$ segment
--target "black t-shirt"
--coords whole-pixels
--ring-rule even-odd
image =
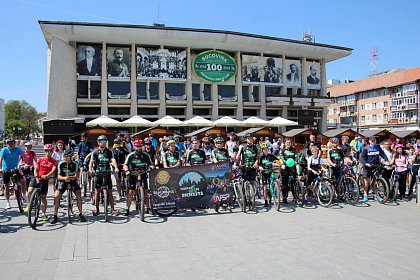
[[[127,149],[125,148],[119,148],[119,150],[118,151],[115,147],[113,150],[112,148],[113,155],[116,160],[117,164],[119,165],[123,165],[125,161],[126,157],[129,153]]]
[[[179,162],[180,158],[179,152],[178,151],[174,151],[174,153],[171,153],[170,151],[166,151],[164,155],[164,160],[169,168],[175,165]]]
[[[273,163],[278,159],[277,157],[270,153],[269,153],[266,155],[264,154],[260,156],[259,161],[259,165],[264,168],[264,173],[269,173],[272,168]]]
[[[206,160],[206,155],[204,151],[200,149],[193,149],[189,151],[186,157],[186,162],[187,162],[191,165],[193,165],[204,164]]]
[[[331,149],[328,153],[329,157],[333,163],[341,163],[344,158],[344,154],[342,150],[338,149]]]
[[[218,149],[217,148],[212,151],[212,158],[214,158],[219,162],[226,161],[230,158],[228,150],[224,148]]]
[[[111,161],[113,157],[113,154],[111,150],[107,148],[105,148],[103,152],[99,149],[96,150],[92,153],[91,160],[93,160],[94,165],[93,166],[94,170],[97,171],[106,172],[110,172],[111,170]]]
[[[130,171],[134,173],[137,172],[143,172],[147,171],[148,167],[153,165],[153,164],[150,157],[147,153],[141,152],[140,153],[136,152],[131,152],[126,158],[125,164],[127,165]]]

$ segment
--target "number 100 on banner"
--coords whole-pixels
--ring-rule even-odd
[[[229,80],[236,75],[237,70],[237,66],[235,61],[232,57],[225,53],[220,51],[214,51],[212,50],[203,52],[196,56],[193,62],[193,69],[195,74],[202,79],[207,82],[212,83],[222,83]]]

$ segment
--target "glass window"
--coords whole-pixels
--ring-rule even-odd
[[[150,82],[149,87],[150,99],[155,100],[159,100],[159,83],[157,82]]]
[[[138,107],[137,110],[137,114],[140,115],[158,115],[158,108],[146,108]]]
[[[200,84],[192,84],[192,96],[193,100],[200,100]]]
[[[259,102],[260,101],[259,92],[259,86],[255,86],[255,84],[253,87],[252,94],[255,102]]]
[[[185,95],[185,84],[177,83],[165,83],[165,92],[171,96],[181,96]]]
[[[242,91],[243,101],[246,102],[250,101],[249,96],[249,86],[242,86]]]
[[[109,107],[108,110],[108,114],[111,115],[130,115],[130,108],[125,108],[113,107]]]
[[[244,109],[243,111],[243,115],[246,116],[258,116],[258,110],[254,109]]]
[[[93,98],[100,98],[101,96],[101,82],[99,81],[92,81],[91,79],[90,84],[90,97]]]
[[[176,116],[181,115],[185,115],[185,108],[166,108],[166,113],[167,115]]]
[[[77,110],[77,114],[82,115],[100,115],[101,113],[101,108],[99,107],[78,107]]]
[[[204,96],[204,100],[207,101],[211,101],[211,85],[209,84],[204,84],[204,88],[203,90]]]
[[[88,98],[88,80],[78,80],[77,83],[77,98]]]
[[[235,109],[219,109],[219,117],[228,116],[234,116],[235,114]]]
[[[208,108],[193,108],[193,115],[198,116],[202,116],[211,115],[210,109]]]
[[[267,110],[266,113],[267,116],[270,117],[276,117],[281,116],[281,110]]]
[[[280,96],[281,92],[281,87],[275,87],[265,86],[265,89],[266,97],[273,97]]]
[[[130,98],[130,82],[110,81],[107,82],[108,90],[108,97],[111,98]]]
[[[218,94],[223,98],[231,98],[235,97],[235,86],[229,85],[218,85]]]
[[[147,99],[147,97],[146,93],[147,87],[146,89],[147,83],[145,82],[138,82],[136,83],[137,93],[137,99]]]

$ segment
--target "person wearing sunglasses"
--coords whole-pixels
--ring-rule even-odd
[[[206,156],[205,152],[201,149],[200,148],[200,140],[196,138],[195,137],[193,141],[192,139],[192,149],[188,151],[185,161],[187,166],[191,166],[195,165],[204,164],[206,161]]]

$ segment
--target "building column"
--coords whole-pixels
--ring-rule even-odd
[[[131,47],[131,54],[132,52],[131,59],[131,75],[130,88],[131,96],[130,113],[130,117],[137,115],[137,89],[136,85],[137,73],[136,49],[136,45],[133,43]]]
[[[288,106],[282,106],[282,118],[283,118],[287,119],[288,117]],[[286,132],[286,127],[284,126],[283,125],[280,129],[280,133],[282,134]]]
[[[108,78],[107,73],[107,55],[106,57],[107,50],[107,46],[105,42],[103,42],[102,45],[102,54],[103,52],[102,59],[102,71],[101,76],[102,74],[101,81],[101,115],[108,115],[108,110],[107,101],[108,97],[107,90],[107,82]]]
[[[165,87],[165,83],[163,80],[159,80],[159,90],[158,88],[159,95],[159,99],[160,103],[159,108],[159,118],[165,117],[166,115],[166,100]]]
[[[216,120],[219,118],[218,114],[219,102],[218,95],[218,91],[217,84],[211,84],[211,99],[213,103],[212,106],[212,120]]]
[[[286,78],[286,68],[285,70],[286,63],[286,59],[284,55],[282,57],[282,81],[283,85],[281,89],[281,95],[287,95]]]
[[[318,125],[319,129],[320,127],[320,132],[322,133],[326,131],[327,129],[327,121],[328,111],[328,107],[323,107],[322,112],[321,125]]]
[[[191,119],[193,116],[193,105],[192,86],[192,75],[191,56],[191,49],[189,46],[186,50],[187,62],[187,78],[185,86],[185,91],[187,100],[186,115],[186,119]]]
[[[266,96],[265,85],[261,86],[260,86],[259,90],[260,104],[261,102],[260,113],[260,118],[264,119],[265,120],[267,116],[266,115]]]
[[[327,95],[327,89],[326,72],[326,66],[325,59],[321,59],[320,63],[321,79],[321,95],[322,97],[326,97]]]
[[[235,54],[237,66],[237,73],[235,81],[235,92],[238,98],[238,102],[236,110],[236,117],[239,121],[243,119],[243,103],[242,84],[242,71],[241,54],[238,50]]]
[[[302,83],[301,94],[303,96],[308,96],[307,81],[306,77],[307,73],[306,74],[307,64],[306,57],[302,57],[301,60],[301,74],[302,80],[301,78]]]

